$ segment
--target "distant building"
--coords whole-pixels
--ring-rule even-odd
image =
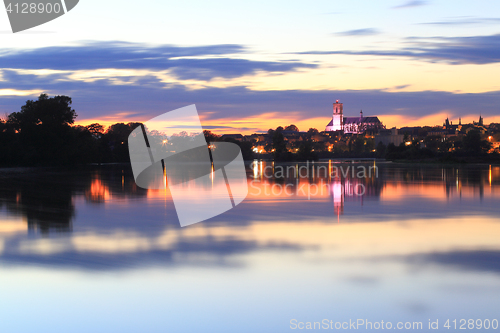
[[[495,134],[497,135],[492,135],[488,136],[487,140],[492,144],[492,147],[490,152],[497,151],[495,152],[500,152],[500,134]]]
[[[404,136],[403,134],[399,134],[397,128],[395,127],[390,130],[386,130],[380,131],[380,133],[379,134],[375,136],[375,143],[377,146],[380,142],[381,143],[386,146],[387,146],[392,143],[396,146],[399,146],[404,140]]]
[[[302,141],[306,139],[308,135],[307,132],[303,132],[288,130],[282,130],[281,133],[286,141],[290,142],[290,143],[298,141]]]
[[[478,122],[474,121],[473,122],[472,124],[468,124],[462,125],[460,129],[461,133],[465,133],[465,134],[471,131],[472,130],[477,130],[482,134],[484,134],[488,132],[489,130],[487,125],[484,125],[484,120],[481,115]]]
[[[244,136],[244,140],[246,141],[250,141],[255,140],[255,142],[262,142],[266,140],[267,134],[259,134],[255,133],[253,134]]]
[[[481,115],[480,114],[479,121],[477,122],[473,121],[473,125],[482,126],[484,126],[484,121]]]
[[[445,135],[454,135],[458,133],[461,129],[462,127],[461,122],[461,118],[459,118],[459,124],[457,125],[455,124],[454,126],[452,120],[451,123],[449,119],[448,116],[443,124],[443,130],[445,131]]]
[[[225,134],[221,136],[222,141],[223,140],[228,139],[238,140],[236,141],[242,141],[243,139],[243,135],[241,134]]]
[[[376,130],[383,129],[384,127],[380,120],[375,116],[364,117],[362,110],[359,117],[343,117],[343,103],[341,103],[337,100],[333,105],[333,112],[332,119],[326,127],[325,132],[338,131],[342,131],[346,134],[360,134],[364,133],[368,130]]]
[[[343,131],[344,127],[343,112],[343,103],[339,103],[338,99],[333,105],[333,114],[332,119],[328,125],[327,125],[325,130],[326,132],[335,131]]]

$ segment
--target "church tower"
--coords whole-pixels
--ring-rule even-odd
[[[343,103],[339,103],[338,99],[336,101],[333,105],[333,110],[332,121],[327,125],[325,130],[328,131],[339,131],[343,130]]]

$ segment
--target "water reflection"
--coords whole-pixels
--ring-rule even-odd
[[[44,177],[40,178],[31,171],[19,172],[12,174],[2,174],[0,190],[0,207],[4,209],[9,213],[13,215],[21,215],[26,218],[27,228],[30,232],[36,232],[47,233],[50,231],[63,232],[67,232],[71,230],[71,222],[74,215],[74,207],[72,199],[73,189],[60,181],[53,181]]]
[[[145,190],[136,186],[129,168],[119,165],[71,170],[0,170],[0,268],[2,303],[35,317],[36,328],[21,320],[11,320],[17,331],[44,331],[43,320],[52,316],[43,310],[69,306],[66,316],[85,323],[77,314],[88,314],[89,308],[105,303],[93,316],[114,328],[130,329],[124,317],[138,318],[134,331],[165,331],[165,317],[179,332],[206,331],[207,327],[220,332],[233,332],[238,323],[245,322],[250,332],[289,331],[289,319],[312,321],[328,318],[342,321],[357,317],[376,320],[409,321],[451,317],[494,318],[500,305],[500,256],[498,206],[500,195],[500,166],[474,166],[397,165],[377,162],[378,174],[360,178],[356,173],[332,174],[336,167],[372,167],[374,162],[319,162],[312,164],[279,164],[258,161],[248,167],[249,196],[236,208],[204,222],[181,229],[168,190]],[[194,311],[204,319],[197,321],[186,315]],[[186,189],[187,195],[203,193],[194,187]],[[276,174],[281,166],[289,168],[290,173]],[[212,187],[211,182],[202,183],[204,193]],[[19,296],[30,300],[17,307]],[[89,331],[91,327],[83,325],[81,331]]]
[[[26,169],[4,170],[0,173],[0,208],[10,215],[19,215],[25,218],[30,232],[46,234],[52,231],[57,232],[68,232],[72,230],[72,222],[75,215],[75,200],[83,194],[86,200],[91,203],[101,203],[111,198],[111,193],[115,198],[132,197],[143,197],[147,195],[147,191],[137,187],[130,175],[123,169],[111,168],[103,169],[88,169],[82,170]]]
[[[312,224],[418,220],[424,218],[440,219],[468,215],[492,216],[496,209],[500,179],[500,166],[443,167],[431,166],[403,166],[370,162],[322,162],[302,164],[276,164],[272,162],[257,161],[248,167],[249,196],[240,207],[191,228],[179,228],[175,210],[168,190],[146,190],[136,186],[129,168],[122,166],[97,167],[77,170],[3,170],[0,191],[0,236],[2,240],[3,260],[37,262],[42,261],[63,264],[102,267],[103,262],[111,268],[151,262],[173,263],[180,256],[196,253],[215,257],[214,261],[221,263],[234,254],[266,249],[301,250],[321,247],[315,242],[310,243],[303,240],[271,238],[261,241],[263,231],[244,235],[261,223],[300,223],[302,232],[312,229]],[[203,190],[192,187],[185,189],[188,196],[207,192],[211,184],[202,182]],[[363,176],[358,169],[376,167],[374,172]],[[45,238],[26,238],[28,234],[35,235],[39,233]],[[67,237],[56,236],[73,231],[74,235]],[[16,217],[20,219],[14,228],[11,220]],[[25,234],[8,230],[28,230]],[[298,226],[289,225],[289,232]],[[25,223],[26,229],[18,228]]]

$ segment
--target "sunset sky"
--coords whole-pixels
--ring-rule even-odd
[[[205,128],[220,133],[251,133],[294,123],[302,130],[312,127],[323,130],[332,114],[332,103],[337,99],[343,102],[345,116],[358,116],[360,109],[366,116],[377,115],[386,126],[441,125],[447,116],[455,122],[470,122],[482,115],[487,123],[500,121],[500,3],[485,0],[469,1],[410,1],[404,0],[370,1],[259,1],[245,2],[223,1],[108,1],[82,0],[72,11],[51,22],[23,32],[12,34],[6,12],[2,10],[0,16],[0,117],[18,110],[27,99],[34,99],[41,93],[72,96],[78,124],[145,121],[164,112],[195,103]]]

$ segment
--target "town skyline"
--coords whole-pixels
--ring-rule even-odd
[[[487,123],[500,123],[499,49],[500,4],[482,0],[474,2],[389,0],[373,2],[364,0],[336,3],[320,0],[313,5],[299,2],[291,4],[287,2],[256,3],[251,6],[216,1],[209,5],[194,1],[173,5],[162,1],[148,0],[141,8],[116,1],[102,2],[88,0],[58,19],[18,34],[3,33],[0,51],[0,115],[19,111],[17,106],[42,94],[71,96],[79,116],[75,123],[85,125],[97,122],[107,126],[117,122],[143,122],[155,116],[187,105],[196,104],[204,126],[219,133],[251,133],[293,123],[300,128],[320,127],[329,118],[331,103],[337,99],[344,102],[346,116],[356,116],[362,109],[366,116],[376,115],[388,127],[439,125],[447,118],[472,123],[481,114]],[[10,31],[7,15],[3,13],[5,19],[0,21],[0,31]],[[107,14],[105,19],[94,12],[95,8]]]

